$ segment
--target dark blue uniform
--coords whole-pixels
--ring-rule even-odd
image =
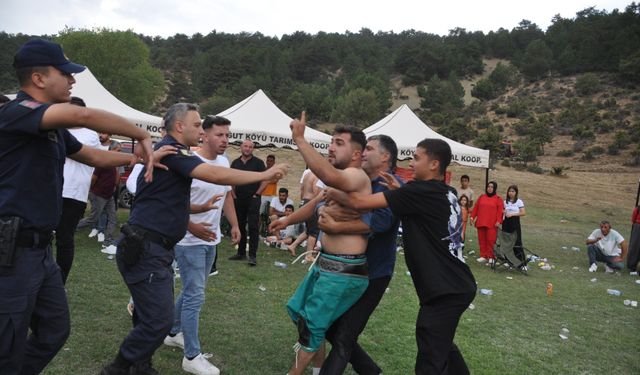
[[[126,250],[123,250],[122,242],[118,245],[117,256],[118,267],[133,297],[136,317],[134,327],[124,340],[120,348],[120,355],[129,362],[135,363],[149,360],[169,332],[173,324],[174,301],[173,296],[173,272],[171,267],[174,257],[173,246],[186,235],[190,209],[191,172],[202,163],[201,159],[191,154],[188,148],[168,135],[156,145],[156,149],[166,145],[178,147],[178,154],[165,156],[162,161],[170,170],[154,169],[152,183],[145,183],[144,178],[145,169],[141,172],[137,182],[137,189],[128,224],[134,228],[137,233],[143,234],[144,239],[139,260],[131,267],[124,262],[124,253],[131,250],[125,243]]]
[[[0,218],[21,217],[22,223],[16,242],[16,258],[12,266],[0,267],[0,374],[39,374],[63,345],[69,334],[69,311],[60,271],[53,257],[50,245],[52,230],[56,228],[61,216],[62,202],[63,168],[65,157],[79,151],[82,146],[66,129],[40,130],[39,126],[43,115],[49,105],[35,101],[24,92],[19,92],[17,98],[0,108]],[[32,332],[27,338],[29,327]]]

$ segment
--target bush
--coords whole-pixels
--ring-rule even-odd
[[[514,169],[518,171],[522,171],[526,170],[527,166],[525,164],[521,163],[515,163],[512,165]]]
[[[557,153],[557,156],[562,157],[570,157],[575,155],[573,154],[575,154],[573,150],[562,150]]]
[[[509,159],[503,159],[501,163],[502,166],[509,167],[511,166],[511,163]]]
[[[494,113],[497,115],[501,115],[506,113],[506,109],[504,107],[500,106],[498,106],[495,110],[494,108]]]
[[[526,168],[527,171],[530,172],[537,174],[542,174],[545,172],[543,168],[542,168],[537,164],[533,164],[535,165],[528,165]]]
[[[587,140],[580,140],[575,142],[572,148],[574,152],[579,152],[583,151],[586,146],[587,146],[588,142]]]
[[[614,142],[613,144],[609,145],[607,149],[607,154],[610,155],[617,155],[620,153],[618,145],[617,146]]]
[[[476,128],[479,129],[485,129],[489,128],[492,124],[490,120],[486,117],[481,117],[476,123]]]
[[[594,94],[600,91],[600,83],[598,78],[595,74],[591,73],[587,73],[578,78],[575,85],[575,89],[579,95],[584,96]]]
[[[564,172],[565,171],[570,169],[570,167],[564,166],[553,166],[551,169],[551,170],[550,174],[554,176],[562,176]]]
[[[595,157],[591,151],[592,150],[587,150],[583,155],[580,160],[585,161],[590,161],[594,160]]]
[[[587,150],[587,152],[591,152],[594,156],[603,154],[605,151],[605,149],[601,146],[594,146]]]

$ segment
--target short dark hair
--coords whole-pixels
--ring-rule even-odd
[[[173,130],[176,122],[179,119],[183,119],[188,111],[198,111],[200,107],[196,104],[190,103],[176,103],[169,108],[163,119],[164,121],[166,131],[169,132]]]
[[[266,159],[273,159],[275,162],[275,155],[271,154],[270,154],[268,155],[267,155]]]
[[[367,141],[364,132],[360,129],[354,126],[337,126],[332,134],[338,134],[349,133],[351,137],[351,143],[353,143],[360,146],[360,150],[364,150]]]
[[[11,101],[8,97],[4,95],[0,95],[0,104],[4,104],[9,102]]]
[[[389,165],[391,170],[394,170],[396,167],[398,150],[395,141],[390,137],[386,135],[381,134],[379,135],[375,135],[368,138],[368,141],[378,141],[380,146],[382,150],[389,153],[390,158]]]
[[[75,96],[72,96],[70,101],[70,105],[71,104],[79,106],[86,107],[86,104],[83,99]]]
[[[280,193],[284,193],[288,194],[289,192],[287,188],[281,187],[278,192]]]
[[[434,158],[439,161],[439,174],[444,175],[451,161],[452,156],[451,149],[448,143],[441,139],[427,138],[418,143],[417,146],[418,148],[422,148],[429,157]]]
[[[231,121],[224,117],[220,116],[211,115],[207,115],[203,121],[202,126],[203,129],[208,129],[214,126],[215,125],[220,126],[224,126],[231,125]]]
[[[465,180],[470,181],[470,179],[468,175],[465,174],[460,177],[460,181],[462,181],[463,179],[467,179]]]
[[[38,73],[45,74],[49,72],[49,66],[31,66],[29,67],[16,68],[16,75],[20,86],[24,86],[30,83],[32,73]]]
[[[285,207],[285,211],[288,208],[292,210],[293,211],[295,211],[295,209],[294,205],[290,204],[287,204]]]

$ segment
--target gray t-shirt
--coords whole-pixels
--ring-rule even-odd
[[[466,195],[468,199],[470,202],[474,201],[474,193],[472,189],[470,188],[465,189],[459,188],[457,190],[457,194],[458,200],[462,194]]]

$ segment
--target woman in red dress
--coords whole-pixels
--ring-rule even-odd
[[[495,263],[495,258],[493,250],[496,240],[498,227],[501,225],[503,218],[503,203],[501,198],[496,194],[497,188],[497,184],[494,180],[488,183],[484,194],[479,197],[473,208],[471,215],[471,223],[476,227],[478,234],[478,239],[480,250],[480,257],[476,260],[481,263],[489,262],[489,264]]]

